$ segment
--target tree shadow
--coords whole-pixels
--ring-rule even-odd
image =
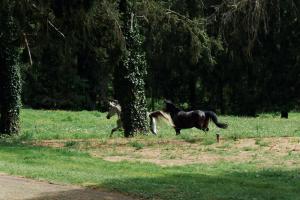
[[[74,189],[62,191],[52,192],[46,192],[41,194],[36,197],[30,198],[26,198],[23,200],[122,200],[130,200],[134,199],[120,194],[114,193],[105,192],[97,190],[90,189],[86,189],[82,188],[84,189]]]
[[[137,195],[147,199],[158,199],[169,200],[173,199],[202,200],[254,200],[293,200],[300,199],[300,171],[298,170],[291,171],[271,170],[262,170],[254,173],[252,172],[238,172],[223,174],[213,175],[187,173],[175,173],[171,175],[166,175],[162,177],[152,178],[145,178],[123,179],[106,182],[103,186],[110,188],[112,185],[116,190],[125,191],[130,191],[135,195]]]

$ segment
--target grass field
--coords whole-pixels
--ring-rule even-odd
[[[217,129],[211,122],[209,133],[205,134],[197,129],[183,130],[181,136],[175,136],[175,131],[162,122],[159,123],[159,135],[140,136],[128,139],[124,139],[121,132],[117,132],[112,138],[108,137],[111,129],[115,126],[115,119],[107,120],[104,113],[94,112],[87,112],[47,111],[24,109],[22,113],[22,135],[10,139],[1,139],[0,146],[0,172],[23,176],[52,182],[76,184],[94,188],[103,188],[124,193],[138,198],[151,199],[196,199],[215,200],[243,199],[247,200],[284,199],[300,199],[300,113],[291,113],[289,119],[280,119],[277,115],[263,114],[256,118],[224,116],[220,117],[220,121],[229,123],[229,128],[225,130]],[[218,145],[215,141],[215,132],[221,133],[222,140]]]

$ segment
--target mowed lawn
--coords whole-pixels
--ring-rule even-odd
[[[121,192],[137,198],[150,199],[203,199],[207,200],[246,199],[252,200],[257,199],[300,199],[300,113],[291,113],[289,119],[280,119],[278,115],[272,114],[263,114],[256,118],[220,116],[220,121],[228,123],[230,127],[225,130],[217,129],[211,122],[209,133],[206,134],[196,129],[183,130],[181,136],[175,136],[175,131],[162,121],[158,125],[159,136],[147,135],[124,140],[121,132],[117,132],[113,137],[109,138],[110,131],[115,125],[116,117],[107,121],[105,113],[83,111],[79,112],[33,110],[24,109],[21,116],[22,126],[22,133],[17,137],[0,140],[0,172],[59,183],[75,184],[95,188],[103,188],[108,190]],[[221,133],[222,140],[220,144],[215,144],[215,132]]]

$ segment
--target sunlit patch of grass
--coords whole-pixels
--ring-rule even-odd
[[[115,119],[107,120],[104,113],[83,111],[79,112],[63,111],[53,111],[37,110],[25,109],[21,111],[22,129],[21,137],[29,139],[39,140],[52,139],[80,139],[97,138],[101,138],[108,137],[111,130],[115,125]]]
[[[24,138],[22,139],[33,140],[58,139],[74,139],[103,138],[108,138],[111,130],[116,126],[116,117],[111,118],[110,120],[106,119],[106,113],[82,111],[81,112],[61,111],[34,110],[28,109],[23,109],[21,113],[22,127],[22,134],[19,136]],[[228,129],[219,129],[211,121],[209,125],[210,130],[206,135],[204,132],[194,128],[183,130],[180,136],[176,136],[174,129],[163,121],[158,121],[158,136],[148,135],[152,138],[167,138],[180,139],[192,143],[196,143],[200,142],[202,138],[219,133],[223,139],[237,140],[242,138],[257,137],[270,137],[293,136],[300,136],[300,127],[299,122],[300,118],[300,114],[296,113],[290,113],[288,120],[282,119],[279,116],[271,114],[262,114],[255,118],[251,117],[219,116],[219,121],[228,123]],[[115,132],[113,138],[122,137],[124,133],[120,132]]]

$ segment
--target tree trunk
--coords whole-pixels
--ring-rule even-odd
[[[122,114],[121,116],[123,124],[124,130],[124,136],[128,137],[132,136],[137,133],[144,133],[148,131],[148,123],[146,104],[145,89],[145,85],[144,80],[146,73],[146,63],[145,54],[142,50],[142,45],[143,39],[139,32],[137,24],[133,13],[132,6],[133,2],[126,0],[120,0],[120,10],[122,14],[123,25],[122,30],[126,45],[122,59],[119,65],[116,69],[116,84],[115,82],[116,90],[116,95],[121,105],[122,109]]]
[[[12,15],[12,10],[13,8],[9,5],[7,10],[6,10],[1,13],[0,24],[3,34],[2,38],[0,38],[0,88],[1,92],[0,103],[1,103],[0,110],[1,114],[0,123],[0,134],[6,134],[10,135],[19,133],[19,116],[21,104],[21,80],[19,60],[21,52],[19,45],[19,31],[17,25],[16,19]]]

